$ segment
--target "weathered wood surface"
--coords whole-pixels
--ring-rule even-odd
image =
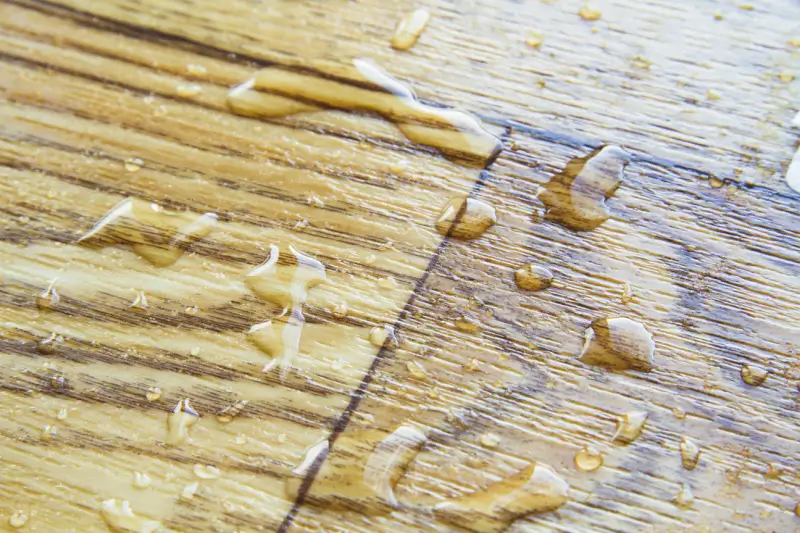
[[[0,195],[2,201],[0,410],[0,528],[20,509],[30,517],[22,530],[45,532],[108,531],[99,509],[104,500],[129,501],[133,511],[176,531],[461,531],[431,515],[434,504],[506,478],[534,460],[549,464],[571,485],[570,501],[558,511],[515,521],[511,531],[800,531],[798,396],[800,329],[800,197],[784,185],[781,176],[797,145],[789,124],[796,110],[800,6],[794,0],[757,1],[749,11],[732,2],[596,1],[601,20],[581,21],[579,1],[331,2],[7,0],[0,5]],[[389,121],[333,110],[264,121],[235,115],[224,104],[228,88],[268,66],[344,65],[356,57],[367,57],[416,89],[423,101],[474,111],[506,145],[500,157],[483,171],[458,164],[406,140]],[[335,434],[331,462],[348,467],[348,445],[389,433],[404,423],[425,430],[428,439],[394,489],[401,507],[389,515],[331,507],[329,469],[314,464],[294,499],[285,484],[311,444]],[[295,246],[326,264],[328,281],[310,290],[297,370],[284,379],[261,370],[268,357],[245,339],[248,329],[281,311],[249,290],[243,276],[266,258],[271,244]],[[171,266],[155,267],[123,245],[95,249],[75,243],[96,221],[127,196],[219,218],[217,226]],[[542,219],[536,189],[573,159],[606,142],[621,145],[634,155],[621,188],[609,203],[613,217],[594,232],[577,233]],[[655,336],[657,365],[651,373],[603,371],[577,361],[585,327],[603,315],[641,320]],[[451,197],[468,193],[497,207],[499,223],[478,240],[464,242],[442,237],[433,229],[439,210]],[[404,52],[390,48],[392,29],[403,13],[427,7],[433,15],[417,46]],[[189,442],[167,447],[167,414],[185,397],[200,414]],[[544,292],[523,293],[513,284],[513,270],[531,261],[554,270],[556,282]],[[628,447],[611,443],[616,415],[636,410],[651,414],[642,436]],[[605,453],[605,466],[594,472],[578,472],[572,458],[587,443]],[[683,470],[678,445],[684,436],[700,444],[702,454],[696,470]],[[763,365],[771,374],[760,388],[748,386],[739,377],[744,364]],[[372,327],[394,323],[400,346],[370,344]],[[61,301],[53,311],[37,308],[36,299],[54,277]],[[232,422],[220,422],[214,414],[242,399],[250,402]],[[65,341],[53,354],[37,351],[37,342],[56,331]],[[683,482],[697,497],[688,509],[672,503]],[[218,466],[219,479],[197,479],[194,464]],[[129,309],[137,290],[148,295],[147,313]],[[453,322],[466,313],[481,329],[461,332]],[[134,488],[134,471],[152,477],[150,488]],[[538,50],[523,43],[532,30],[545,39]],[[178,497],[195,480],[200,488],[189,500]],[[124,169],[129,157],[143,160],[138,172]],[[625,282],[633,288],[633,302],[620,301]],[[500,438],[494,448],[481,442],[487,432]],[[427,377],[414,376],[412,362],[423,364]],[[157,400],[145,397],[153,386],[163,391]]]

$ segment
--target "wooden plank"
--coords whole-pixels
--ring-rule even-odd
[[[19,509],[29,518],[22,528],[40,531],[152,531],[154,524],[115,515],[101,503],[111,498],[167,531],[495,531],[788,531],[797,529],[797,460],[798,230],[797,197],[781,180],[797,140],[787,127],[794,114],[797,6],[787,0],[769,0],[747,10],[735,4],[596,1],[599,21],[580,20],[580,2],[272,2],[21,0],[0,3],[0,194],[3,198],[0,304],[2,411],[0,515],[8,526]],[[369,58],[417,91],[423,104],[474,110],[506,148],[483,172],[444,158],[435,147],[416,144],[379,116],[344,109],[255,119],[232,114],[226,102],[229,88],[261,72],[302,73],[312,85],[336,75],[337,92],[363,86],[347,72],[356,57]],[[322,261],[328,280],[307,292],[299,353],[289,373],[261,370],[271,357],[248,340],[251,326],[280,316],[282,303],[254,290],[245,275],[269,256],[271,244],[280,246],[280,276],[293,276],[290,245]],[[572,160],[606,143],[621,145],[632,155],[619,189],[607,203],[611,218],[590,232],[575,232],[544,216],[541,188]],[[214,212],[218,223],[170,265],[155,266],[123,240],[97,249],[76,241],[126,197],[176,211],[183,220]],[[568,501],[554,512],[454,517],[441,510],[444,501],[484,491],[534,464],[547,465],[570,486]],[[654,370],[611,372],[578,361],[584,334],[592,320],[616,315],[636,320],[654,334]],[[498,223],[478,240],[460,241],[436,233],[435,221],[448,199],[469,195],[498,209]],[[423,6],[433,14],[417,45],[404,53],[389,47],[394,26],[403,14]],[[192,440],[168,445],[170,411],[186,397],[201,416],[188,430]],[[554,283],[544,292],[525,292],[514,285],[514,270],[532,262],[554,271]],[[636,411],[650,415],[641,436],[628,446],[612,441],[615,417]],[[574,455],[587,445],[604,454],[604,466],[592,473],[577,470]],[[684,469],[679,448],[684,437],[701,446],[697,469]],[[740,375],[746,364],[770,370],[764,385],[748,386]],[[37,297],[54,278],[60,301],[52,311],[37,306]],[[373,328],[393,324],[399,341],[376,346]],[[249,402],[231,421],[215,416],[243,399]],[[683,483],[695,494],[690,506],[673,502]],[[140,290],[147,296],[147,312],[129,308]],[[306,455],[321,439],[330,439],[328,454]],[[64,338],[55,348],[36,345],[54,332]],[[544,38],[538,49],[523,44],[531,30]],[[133,486],[136,471],[152,478],[147,489]],[[162,238],[159,214],[144,236]],[[221,469],[211,480],[203,464]],[[633,298],[621,298],[627,282]]]

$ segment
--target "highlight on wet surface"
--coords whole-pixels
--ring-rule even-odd
[[[138,255],[157,267],[165,267],[174,264],[187,250],[190,246],[210,233],[217,223],[217,214],[207,213],[200,215],[186,211],[174,211],[168,210],[157,204],[136,198],[127,198],[121,202],[107,214],[88,232],[76,242],[85,246],[99,248],[115,245],[128,245]]]
[[[553,221],[575,231],[589,231],[595,229],[611,217],[611,212],[606,201],[612,197],[623,181],[623,172],[630,160],[629,154],[617,146],[607,145],[585,156],[575,158],[568,163],[563,171],[551,178],[539,191],[538,198],[545,204],[545,218]]]
[[[456,198],[449,201],[442,211],[435,225],[436,231],[442,235],[467,240],[475,239],[481,236],[497,222],[497,216],[495,208],[483,201],[471,198]]]
[[[438,150],[446,157],[477,167],[483,167],[495,159],[503,148],[500,139],[486,130],[478,119],[464,112],[436,107],[422,103],[411,89],[369,61],[357,58],[351,65],[329,66],[297,71],[274,67],[258,71],[253,78],[230,90],[227,101],[230,109],[238,114],[255,117],[282,117],[299,113],[331,109],[374,112],[394,123],[409,140]]]
[[[654,365],[655,344],[649,331],[640,323],[627,318],[617,318],[596,319],[585,332],[583,349],[578,358],[583,362],[590,365],[604,367],[615,370],[625,370],[630,369],[642,371],[651,371]]]

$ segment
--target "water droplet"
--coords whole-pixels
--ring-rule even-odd
[[[696,468],[700,457],[700,449],[691,439],[684,437],[680,444],[680,449],[683,467],[688,470],[692,470]]]
[[[21,528],[28,523],[29,519],[28,515],[24,511],[18,510],[9,517],[8,522],[9,526],[15,529]]]
[[[216,225],[217,217],[213,212],[200,215],[189,212],[174,212],[165,210],[156,204],[129,197],[117,205],[106,215],[87,233],[79,239],[78,243],[88,246],[101,248],[114,244],[129,244],[134,252],[154,265],[162,267],[173,265],[192,244],[208,235]]]
[[[394,328],[388,324],[383,326],[377,326],[372,328],[370,332],[370,342],[377,347],[383,347],[389,340],[389,345],[397,346],[398,342],[396,337]]]
[[[221,471],[217,468],[213,466],[204,465],[198,464],[194,464],[193,471],[196,476],[201,479],[207,480],[219,478],[221,475]]]
[[[36,299],[36,303],[39,308],[50,310],[58,306],[60,302],[60,297],[56,290],[55,285],[57,281],[57,278],[50,282],[48,286]]]
[[[199,488],[199,482],[193,482],[186,485],[182,490],[180,495],[180,499],[186,501],[193,499],[196,493]]]
[[[186,69],[189,74],[196,75],[203,75],[207,73],[207,69],[203,66],[198,64],[188,64]]]
[[[346,317],[348,313],[348,309],[347,305],[343,303],[338,303],[340,304],[336,304],[332,312],[333,316],[336,318],[341,319]]]
[[[134,472],[133,477],[133,486],[138,489],[144,489],[150,486],[152,481],[150,477],[145,473],[138,472]]]
[[[198,84],[181,84],[176,87],[176,92],[177,96],[181,97],[186,98],[198,95],[202,92],[202,87]]]
[[[769,463],[768,466],[767,472],[764,474],[766,478],[771,479],[776,479],[780,477],[786,470],[783,466],[777,463]]]
[[[474,239],[479,237],[495,224],[497,220],[495,208],[482,201],[470,198],[454,198],[446,205],[435,225],[437,232],[443,235],[461,239]]]
[[[151,387],[145,395],[147,401],[153,402],[159,400],[162,394],[161,388],[157,387]]]
[[[274,67],[261,70],[250,79],[229,91],[227,102],[229,107],[238,114],[261,117],[278,117],[328,108],[374,112],[393,122],[410,141],[438,149],[446,157],[481,168],[497,157],[502,148],[501,140],[488,132],[477,119],[466,113],[427,105],[420,102],[412,90],[368,61],[355,59],[352,67],[316,65],[303,72]]]
[[[631,286],[628,282],[624,282],[623,285],[621,297],[621,302],[624,304],[628,304],[632,303],[634,298],[633,293]]]
[[[57,419],[62,421],[67,419],[68,415],[68,412],[66,408],[61,408],[58,412],[56,416]]]
[[[239,415],[245,408],[249,402],[248,400],[240,400],[235,403],[221,410],[217,415],[217,420],[222,423],[227,423],[231,421],[235,417]]]
[[[482,364],[478,359],[472,358],[471,360],[461,366],[466,372],[476,372],[480,371]]]
[[[643,411],[634,411],[617,417],[617,428],[612,440],[616,442],[625,443],[631,443],[639,437],[649,417],[648,413]]]
[[[37,349],[40,353],[45,354],[51,354],[56,353],[62,346],[64,338],[56,333],[51,333],[47,338],[40,340],[37,344]]]
[[[379,287],[388,290],[392,290],[398,288],[398,283],[393,276],[388,276],[383,278],[378,279],[377,283]]]
[[[604,462],[603,454],[593,447],[591,446],[586,446],[577,452],[574,458],[574,463],[579,470],[586,472],[591,472],[596,470],[603,466]]]
[[[125,170],[132,173],[140,170],[144,164],[143,160],[139,158],[129,158],[124,161],[124,166]]]
[[[516,284],[520,289],[533,291],[537,291],[545,289],[549,287],[553,280],[553,274],[549,269],[532,264],[530,264],[518,269],[515,273],[515,280]]]
[[[689,485],[683,482],[679,491],[673,500],[676,506],[686,508],[690,507],[694,501],[694,496]]]
[[[178,445],[186,442],[189,438],[189,429],[198,422],[200,415],[192,409],[189,403],[189,398],[178,402],[173,411],[168,415],[167,422],[168,433],[167,434],[166,443],[170,445]]]
[[[540,48],[543,43],[543,38],[541,34],[531,32],[525,42],[527,45],[533,48]]]
[[[796,192],[800,192],[800,149],[798,149],[793,157],[791,162],[787,170],[785,179],[788,186]]]
[[[44,441],[49,441],[54,439],[57,435],[57,430],[56,426],[46,425],[42,430],[40,435],[40,439]]]
[[[614,194],[621,184],[623,171],[630,160],[630,156],[618,146],[609,145],[594,151],[588,155],[571,160],[562,172],[552,177],[540,190],[538,197],[546,207],[545,217],[575,231],[587,231],[595,229],[610,217],[610,211],[606,203]]]
[[[679,407],[674,407],[672,410],[674,417],[679,420],[683,420],[686,418],[686,414],[685,410]]]
[[[579,358],[583,363],[618,370],[631,369],[645,371],[652,371],[655,345],[651,335],[642,324],[626,318],[595,319],[586,331],[584,346]]]
[[[800,502],[798,502],[795,507],[794,511],[796,516],[800,517]]]
[[[717,91],[712,89],[708,89],[706,93],[706,98],[709,100],[719,100],[722,98],[721,94]]]
[[[425,380],[429,377],[427,372],[424,366],[420,362],[414,361],[409,361],[406,366],[408,370],[412,377],[419,380]]]
[[[114,499],[105,500],[101,505],[101,514],[104,520],[110,528],[114,531],[129,533],[153,533],[162,528],[162,524],[157,521],[149,520],[145,518],[134,514],[128,501],[124,501],[118,502]]]
[[[431,14],[425,9],[418,9],[403,16],[397,26],[395,33],[391,42],[392,47],[398,50],[407,50],[414,46],[428,23]]]
[[[129,306],[129,308],[135,310],[143,312],[149,308],[147,298],[144,291],[139,290],[136,294],[135,298]]]
[[[476,333],[480,331],[481,327],[479,323],[470,317],[463,315],[454,321],[454,326],[460,331],[467,333]]]
[[[579,11],[579,15],[583,20],[590,21],[595,21],[600,19],[602,15],[601,11],[588,7],[590,6],[583,6]]]
[[[197,346],[194,347],[190,349],[190,355],[194,356],[198,356],[201,351],[201,348]]]
[[[307,497],[308,503],[335,508],[356,509],[367,514],[380,514],[390,512],[399,506],[394,493],[394,487],[427,439],[424,433],[411,426],[403,425],[388,435],[381,430],[363,430],[343,435],[336,440],[336,447],[328,452],[327,441],[322,441],[311,448],[300,465],[293,472],[294,477],[287,479],[286,490],[290,498],[295,498],[311,465],[321,457],[325,457]]]
[[[756,365],[744,365],[741,370],[741,379],[747,384],[754,387],[761,386],[767,378],[769,373],[767,369]]]
[[[709,185],[714,188],[722,188],[725,183],[725,181],[715,176],[713,176],[709,178]]]
[[[486,433],[481,435],[479,440],[482,445],[488,448],[494,448],[498,446],[502,439],[497,435],[493,433]]]
[[[475,492],[439,503],[434,508],[435,516],[439,519],[478,533],[499,533],[508,528],[515,520],[529,515],[553,511],[564,505],[568,498],[569,485],[549,466],[541,463],[534,463],[513,476]]]
[[[346,365],[345,360],[344,362],[342,359],[333,360],[330,364],[332,370],[336,371],[340,371],[344,369]]]

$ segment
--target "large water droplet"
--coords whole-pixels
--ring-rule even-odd
[[[651,335],[642,324],[626,318],[595,319],[586,331],[583,349],[579,357],[581,361],[587,364],[619,370],[631,369],[645,371],[652,371],[655,345]]]
[[[435,516],[439,519],[478,533],[498,533],[504,531],[517,519],[533,514],[554,511],[566,503],[569,486],[551,467],[540,463],[534,463],[510,478],[491,485],[486,488],[464,496],[447,500],[436,505],[434,509]]]
[[[622,182],[622,174],[631,157],[619,147],[609,145],[593,152],[587,156],[573,159],[560,174],[554,175],[537,196],[546,205],[546,218],[559,223],[568,228],[578,231],[588,231],[596,228],[611,216],[605,201],[612,197]]]
[[[129,198],[122,201],[107,214],[87,233],[77,241],[86,246],[101,248],[112,245],[129,245],[135,253],[154,265],[162,267],[174,264],[188,248],[192,244],[208,235],[216,225],[217,217],[213,212],[200,215],[189,212],[175,212],[166,210],[157,204],[134,198]]]
[[[229,91],[227,103],[234,112],[247,116],[278,117],[329,108],[374,112],[393,122],[409,140],[438,149],[446,156],[481,168],[497,156],[503,147],[501,141],[484,129],[480,121],[466,113],[427,105],[420,102],[412,90],[370,62],[356,58],[351,66],[317,66],[301,72],[274,67],[258,71],[254,77]]]
[[[479,237],[495,224],[497,220],[495,209],[486,203],[472,198],[455,198],[447,204],[436,222],[435,226],[438,233],[460,239],[474,239]]]
[[[547,288],[552,284],[553,278],[553,274],[549,269],[532,264],[530,264],[518,269],[515,273],[515,280],[516,284],[520,289],[534,291],[542,290]]]
[[[741,370],[741,379],[747,384],[754,387],[761,386],[766,380],[769,373],[767,369],[756,365],[744,365]]]

